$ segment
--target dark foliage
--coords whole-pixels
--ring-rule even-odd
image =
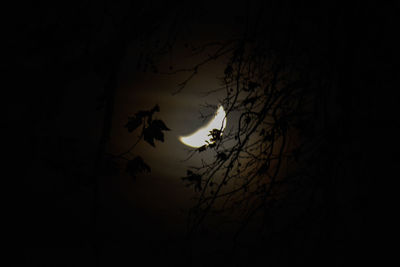
[[[147,173],[151,172],[151,170],[150,166],[146,164],[142,158],[143,157],[137,156],[135,158],[128,161],[126,165],[126,170],[129,174],[131,177],[135,179],[139,173]]]
[[[155,141],[164,142],[164,135],[163,131],[168,131],[170,130],[162,120],[157,119],[153,119],[155,113],[160,111],[160,107],[156,104],[152,109],[148,110],[143,110],[136,112],[134,116],[128,117],[128,121],[125,126],[125,127],[130,133],[141,127],[141,132],[136,141],[128,150],[124,152],[117,155],[109,155],[112,159],[116,160],[120,160],[127,161],[126,166],[126,170],[133,179],[135,179],[139,173],[147,173],[151,172],[151,169],[139,155],[132,159],[126,158],[126,156],[132,151],[142,139],[153,147],[155,147]]]
[[[396,195],[390,182],[398,167],[398,98],[391,95],[398,87],[396,68],[398,45],[395,39],[398,3],[362,1],[349,2],[344,5],[331,1],[309,4],[280,1],[242,1],[240,16],[235,18],[236,36],[227,42],[219,39],[211,45],[197,46],[186,40],[185,46],[195,53],[206,50],[206,59],[190,69],[189,79],[180,84],[178,92],[208,63],[227,55],[222,84],[227,96],[223,104],[229,115],[236,111],[242,116],[235,122],[237,131],[214,136],[220,141],[200,147],[196,152],[212,152],[211,164],[189,171],[183,181],[190,184],[200,197],[189,218],[189,229],[196,234],[207,234],[207,217],[243,211],[235,222],[241,234],[251,222],[259,222],[255,237],[240,251],[229,252],[229,248],[221,247],[209,254],[194,249],[195,258],[182,266],[345,266],[357,266],[369,264],[384,265],[393,253],[386,238],[393,236],[396,226],[392,219]],[[135,178],[151,169],[140,156],[124,152],[118,155],[105,154],[110,135],[115,90],[118,86],[120,64],[132,42],[142,49],[137,70],[159,72],[156,62],[161,51],[171,51],[179,30],[195,20],[187,10],[195,10],[209,23],[216,23],[206,16],[220,4],[220,22],[229,24],[233,2],[185,8],[186,1],[179,4],[130,1],[83,1],[79,3],[54,1],[50,4],[16,2],[14,10],[9,10],[8,3],[4,6],[2,70],[4,75],[2,105],[6,109],[3,127],[6,163],[3,171],[6,193],[6,243],[13,251],[11,264],[22,266],[125,266],[137,261],[139,256],[151,262],[158,260],[168,266],[168,241],[146,251],[147,236],[141,239],[106,209],[99,190],[103,176],[113,176],[122,165]],[[166,126],[149,117],[151,110],[129,117],[125,129],[152,146],[165,139]],[[92,118],[95,98],[98,116],[104,116],[103,129],[88,129],[76,122],[75,109],[81,118]],[[292,133],[298,133],[300,142],[289,150],[279,151],[283,140]],[[74,91],[74,85],[81,85],[95,77],[92,89]],[[166,37],[156,33],[158,28],[172,24]],[[157,222],[139,230],[153,232],[158,227]],[[89,144],[100,135],[98,149]],[[192,242],[202,248],[215,244]],[[141,215],[131,211],[133,222]],[[77,138],[77,142],[64,141],[66,137]],[[256,180],[258,176],[266,177],[264,181]],[[289,165],[277,167],[279,162]],[[278,74],[296,74],[283,77]],[[178,69],[171,65],[169,71]],[[135,143],[128,152],[134,151]]]
[[[169,131],[170,129],[166,127],[166,126],[163,121],[159,120],[153,120],[155,121],[151,121],[149,125],[143,130],[144,140],[154,147],[155,147],[154,139],[159,141],[164,142],[164,135],[163,131]]]
[[[219,143],[207,144],[194,150],[198,152],[208,151],[216,156],[211,160],[205,152],[204,159],[187,174],[186,182],[191,180],[198,198],[189,216],[189,237],[201,236],[205,227],[213,227],[211,220],[229,217],[224,223],[237,226],[233,240],[235,245],[249,228],[258,233],[259,242],[248,244],[254,256],[270,255],[272,265],[289,266],[335,258],[328,265],[341,266],[346,256],[357,262],[356,247],[366,247],[361,240],[367,240],[369,229],[366,225],[364,218],[372,216],[366,214],[368,193],[374,171],[375,165],[365,164],[375,158],[369,151],[376,139],[372,135],[373,116],[380,113],[383,122],[389,116],[391,123],[390,129],[397,128],[398,123],[393,123],[394,105],[380,93],[380,88],[391,88],[393,81],[392,65],[387,62],[395,50],[391,42],[393,14],[388,8],[389,4],[382,7],[367,2],[350,4],[345,6],[337,5],[333,2],[317,5],[290,4],[286,1],[271,2],[265,1],[246,5],[249,9],[234,37],[220,41],[215,50],[209,49],[204,60],[181,71],[189,71],[188,79],[180,84],[177,93],[208,63],[222,58],[226,63],[221,80],[221,87],[210,90],[209,94],[217,92],[225,94],[222,103],[228,115],[239,114],[239,119],[231,123],[232,131],[213,137]],[[291,253],[301,259],[288,259],[281,263],[273,253],[279,251],[285,257]],[[302,243],[309,247],[310,255],[302,256]],[[385,113],[382,108],[389,101],[391,112]],[[311,239],[309,244],[296,235]],[[242,266],[253,265],[243,261]],[[235,252],[231,252],[230,256],[235,259]],[[389,132],[382,131],[383,136]]]
[[[187,186],[194,186],[194,190],[197,191],[201,191],[202,189],[202,179],[201,175],[197,174],[190,170],[187,170],[187,176],[181,178],[183,181],[188,182]]]

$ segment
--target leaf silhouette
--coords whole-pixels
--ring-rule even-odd
[[[147,173],[151,172],[151,170],[150,166],[145,163],[143,159],[139,156],[138,156],[133,159],[128,161],[126,166],[126,170],[129,174],[131,177],[135,179],[139,173],[147,172]]]
[[[158,104],[157,104],[152,108],[151,113],[158,112],[160,112],[160,108]]]
[[[144,140],[154,147],[155,147],[154,139],[159,141],[164,142],[164,135],[163,131],[169,131],[170,129],[166,126],[164,122],[160,120],[155,120],[151,121],[149,126],[145,128],[144,133],[143,131],[144,136]]]
[[[211,130],[209,135],[207,136],[211,136],[211,137],[210,141],[215,142],[221,139],[222,133],[222,131],[218,129],[215,129]]]
[[[193,173],[191,170],[187,170],[187,175],[186,177],[182,177],[182,180],[188,182],[188,186],[194,185],[195,192],[196,191],[201,191],[202,189],[201,182],[202,178],[201,175]]]
[[[145,128],[143,133],[144,135],[144,140],[150,144],[151,146],[155,147],[154,139],[155,137],[154,138],[154,133],[152,127],[148,127],[146,128]]]
[[[197,149],[198,152],[202,152],[206,150],[207,146],[208,145],[204,145],[200,147]]]
[[[158,140],[162,142],[164,142],[164,135],[162,131],[157,129],[157,130],[154,131],[154,139]]]
[[[151,116],[152,113],[148,111],[138,111],[134,116],[130,117],[128,117],[128,121],[126,125],[125,124],[125,128],[127,128],[129,132],[131,132],[138,128],[143,122],[144,117],[149,116]]]
[[[153,123],[153,125],[157,127],[162,130],[169,131],[171,130],[165,125],[165,123],[161,120],[154,120]]]
[[[208,146],[211,148],[215,147],[216,145],[216,143],[210,143]]]
[[[143,122],[143,118],[140,116],[134,115],[136,116],[130,117],[129,116],[128,121],[126,125],[125,124],[125,128],[127,128],[129,132],[131,132],[138,128],[142,123]]]

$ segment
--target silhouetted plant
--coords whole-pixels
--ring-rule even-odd
[[[150,166],[148,166],[140,156],[136,156],[136,157],[128,161],[126,165],[126,170],[129,174],[131,177],[135,179],[138,173],[140,173],[147,172],[147,173],[151,172],[151,170]]]
[[[198,193],[196,197],[197,201],[189,213],[188,222],[188,233],[190,237],[195,234],[207,224],[207,218],[214,216],[220,217],[227,216],[232,219],[237,226],[235,240],[251,221],[258,217],[266,216],[277,200],[286,198],[290,190],[298,190],[293,185],[311,178],[312,168],[306,169],[304,163],[310,161],[317,156],[310,144],[319,142],[323,137],[312,128],[304,129],[305,125],[312,123],[316,116],[314,109],[317,97],[317,78],[311,74],[304,73],[300,55],[285,54],[273,49],[263,35],[251,35],[245,32],[242,37],[219,43],[215,51],[194,67],[175,71],[170,73],[185,71],[190,72],[187,79],[179,85],[176,93],[179,93],[198,72],[201,67],[218,58],[229,57],[221,79],[221,87],[207,93],[224,92],[224,97],[221,102],[225,109],[229,124],[223,135],[217,128],[209,133],[214,143],[205,145],[192,151],[191,153],[201,153],[207,150],[214,152],[214,158],[202,158],[201,165],[190,168],[182,179]],[[260,225],[261,231],[267,225],[261,220]],[[236,115],[240,118],[235,121],[228,118]],[[312,135],[306,136],[306,131],[310,131]],[[213,105],[205,105],[211,109]],[[289,56],[293,56],[289,61]]]
[[[152,109],[148,110],[142,110],[135,113],[134,116],[128,117],[128,121],[124,127],[131,133],[140,127],[141,127],[140,133],[135,143],[127,150],[117,155],[109,154],[108,160],[115,163],[115,160],[121,160],[126,162],[125,171],[134,179],[136,179],[137,175],[141,173],[147,173],[151,172],[150,166],[145,162],[141,156],[128,157],[140,141],[143,140],[155,148],[155,140],[162,142],[164,142],[164,135],[163,131],[168,131],[170,130],[163,121],[158,119],[154,119],[154,114],[160,111],[159,105],[155,105]]]

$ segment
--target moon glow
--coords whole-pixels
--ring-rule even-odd
[[[197,148],[207,144],[212,143],[210,133],[213,129],[217,129],[223,131],[226,126],[227,121],[225,112],[222,106],[220,106],[214,116],[212,120],[206,125],[200,128],[193,133],[186,136],[180,136],[179,139],[182,143],[190,147]]]

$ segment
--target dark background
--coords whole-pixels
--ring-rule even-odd
[[[194,23],[193,29],[201,29],[202,22],[207,21],[211,24],[223,23],[229,17],[230,11],[239,9],[233,4],[197,3],[172,5],[165,3],[152,2],[133,4],[128,2],[82,1],[80,4],[64,3],[18,3],[3,9],[2,22],[2,82],[1,99],[6,115],[2,123],[5,161],[2,175],[4,195],[7,247],[11,248],[11,262],[18,266],[101,266],[152,265],[158,262],[167,265],[185,265],[185,259],[179,230],[172,232],[158,216],[134,205],[119,195],[120,190],[113,187],[114,182],[103,179],[105,175],[97,164],[97,159],[111,128],[112,116],[109,112],[119,103],[114,103],[115,92],[118,92],[121,67],[127,47],[142,40],[153,40],[154,36],[164,38],[164,32],[155,30],[158,25],[170,23],[174,13],[178,15],[177,25]],[[391,215],[397,211],[393,208],[395,196],[389,182],[398,179],[396,169],[398,157],[398,111],[396,56],[399,47],[393,42],[398,32],[395,21],[398,11],[398,4],[381,4],[359,1],[340,5],[329,1],[317,6],[311,5],[292,4],[287,1],[275,1],[267,15],[276,20],[276,26],[270,36],[278,41],[289,31],[284,18],[296,14],[297,45],[308,49],[308,54],[319,68],[331,74],[330,80],[335,86],[333,105],[325,104],[334,118],[328,128],[332,136],[330,153],[343,158],[341,167],[330,171],[339,173],[334,180],[327,180],[321,198],[323,210],[302,219],[298,226],[275,234],[274,246],[255,243],[242,262],[250,266],[260,261],[263,265],[290,266],[301,264],[317,264],[321,266],[337,266],[358,265],[374,261],[382,266],[394,251],[384,245],[394,236]],[[199,260],[206,266],[232,265],[228,258],[222,259],[210,254]],[[201,19],[193,21],[190,14],[202,13]],[[208,10],[213,10],[212,20],[207,20]],[[94,208],[94,198],[101,204]],[[140,87],[132,91],[140,95]],[[95,109],[102,104],[103,109]]]

